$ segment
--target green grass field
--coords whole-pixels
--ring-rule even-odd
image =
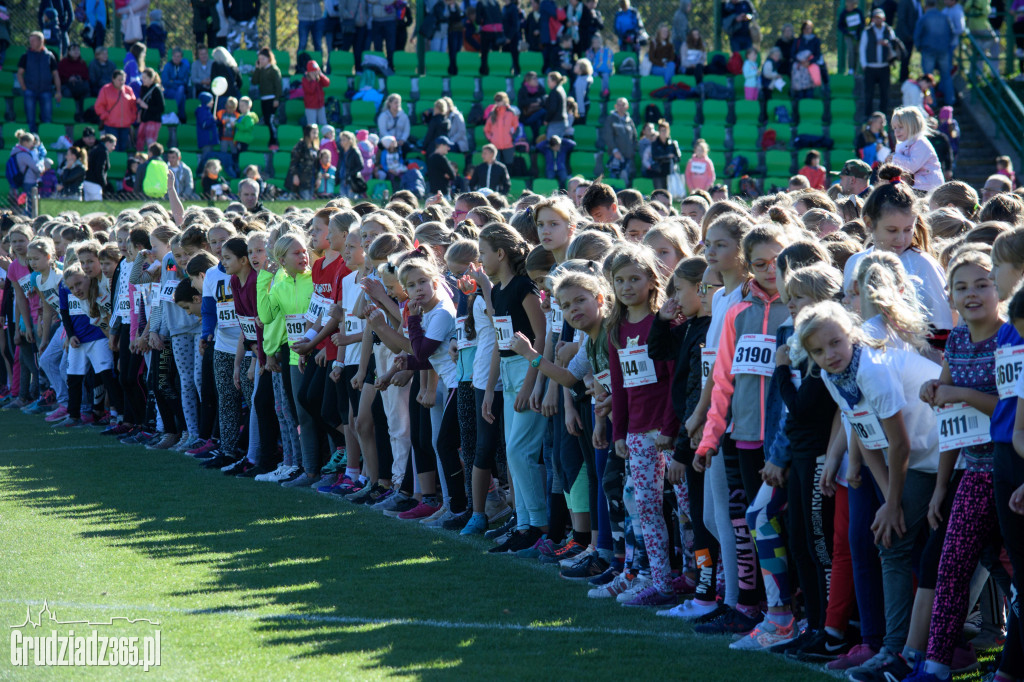
[[[108,620],[112,615],[160,622],[162,662],[148,677],[180,679],[522,679],[675,679],[738,680],[756,666],[758,680],[826,679],[811,670],[770,656],[727,651],[728,639],[695,637],[685,624],[656,619],[652,612],[588,599],[583,586],[560,579],[553,568],[484,552],[491,542],[406,524],[322,495],[227,477],[201,468],[185,455],[112,444],[91,428],[53,432],[37,417],[0,412],[0,624],[22,624],[29,604],[36,613],[46,599],[59,620]],[[7,641],[0,657],[0,679],[52,678],[51,669],[12,668]],[[138,675],[141,670],[74,669],[75,678]],[[136,623],[104,627],[106,633],[150,634],[154,626]]]

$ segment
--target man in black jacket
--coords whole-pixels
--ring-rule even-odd
[[[483,162],[474,169],[470,182],[470,189],[475,191],[486,187],[504,196],[510,193],[510,177],[506,166],[496,160],[497,148],[492,144],[487,144],[482,149],[482,156]]]
[[[435,151],[427,160],[427,177],[429,192],[433,194],[439,192],[443,195],[447,196],[451,194],[453,186],[457,184],[458,176],[457,168],[446,156],[452,146],[451,140],[446,136],[440,136],[435,141]]]

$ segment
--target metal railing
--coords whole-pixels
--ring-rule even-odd
[[[958,54],[959,69],[969,87],[973,98],[980,102],[994,122],[996,136],[1010,146],[1018,158],[1024,157],[1024,105],[1001,75],[999,67],[985,52],[973,36],[966,34]]]

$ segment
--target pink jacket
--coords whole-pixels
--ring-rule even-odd
[[[686,165],[685,174],[685,180],[687,191],[691,192],[694,190],[707,190],[714,185],[716,178],[714,165],[710,158],[698,158],[693,155]]]
[[[496,105],[492,105],[484,112],[485,123],[484,129],[486,138],[500,150],[508,149],[513,147],[513,136],[519,125],[518,116],[507,107],[502,108],[496,115],[496,120],[492,123],[490,114]]]
[[[100,90],[94,106],[97,114],[105,125],[114,128],[126,128],[132,126],[136,121],[137,114],[136,97],[133,90],[126,84],[119,90],[111,83],[107,83]]]
[[[914,177],[914,190],[929,191],[944,183],[944,179],[939,160],[934,149],[928,140],[922,136],[914,138],[910,138],[897,144],[896,149],[889,160]]]

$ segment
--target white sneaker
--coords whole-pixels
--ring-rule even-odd
[[[620,603],[625,603],[631,601],[642,592],[653,585],[653,581],[650,576],[641,574],[636,576],[627,590],[617,595],[616,600]]]
[[[559,565],[561,569],[568,569],[574,567],[576,564],[584,561],[592,555],[597,554],[597,548],[592,545],[587,547],[584,551],[577,555],[560,561]]]
[[[430,516],[420,520],[420,523],[424,525],[433,525],[431,523],[440,519],[450,512],[448,505],[446,503],[441,505],[435,513]]]
[[[182,432],[181,439],[170,449],[177,452],[183,452],[191,447],[193,438],[191,436],[188,431]]]
[[[691,599],[675,606],[673,608],[657,611],[655,615],[659,616],[679,618],[687,620],[695,620],[713,611],[717,608],[717,603],[707,607],[696,605],[694,600]]]
[[[274,471],[258,475],[253,479],[262,482],[273,482],[277,480],[277,476],[281,474],[285,468],[287,468],[285,464],[281,463]]]
[[[588,597],[597,599],[610,598],[616,597],[630,588],[633,580],[626,572],[622,572],[611,582],[606,585],[593,588],[588,591]]]

